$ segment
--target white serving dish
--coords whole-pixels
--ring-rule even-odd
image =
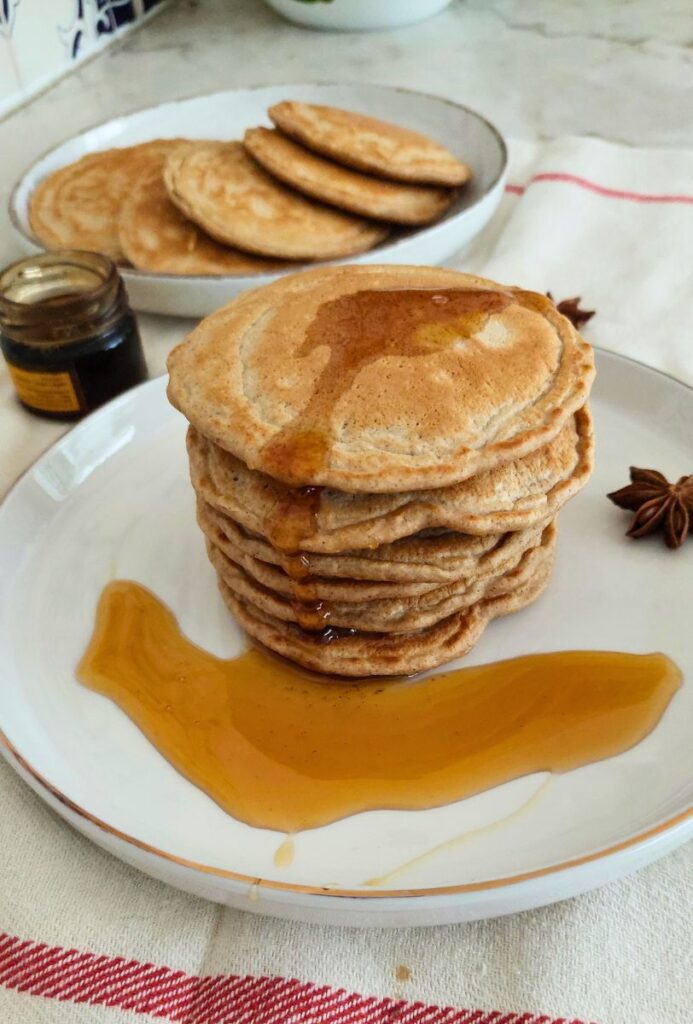
[[[556,570],[546,595],[528,609],[492,624],[465,664],[476,664],[539,651],[582,648],[667,652],[684,671],[684,684],[652,734],[626,753],[555,777],[534,774],[449,806],[422,812],[384,811],[362,814],[296,836],[294,863],[281,869],[273,861],[284,836],[237,822],[175,771],[113,703],[77,684],[73,670],[90,637],[98,594],[111,577],[134,578],[146,584],[174,610],[185,633],[220,657],[239,653],[244,639],[223,604],[196,525],[184,445],[185,422],[166,401],[162,377],[117,398],[63,437],[27,471],[0,507],[0,751],[30,786],[67,821],[112,854],[169,884],[237,908],[301,920],[379,926],[438,924],[508,914],[573,896],[634,871],[677,846],[693,834],[693,747],[689,740],[693,710],[692,547],[672,554],[657,537],[635,543],[624,536],[626,516],[607,501],[604,494],[626,482],[628,464],[655,466],[673,478],[690,468],[693,392],[680,383],[622,358],[600,352],[593,405],[598,446],[596,470],[588,487],[561,513]],[[364,884],[451,839],[465,837],[375,889]]]
[[[24,252],[33,253],[43,248],[33,236],[28,219],[28,202],[34,188],[46,174],[95,150],[127,145],[161,137],[219,138],[226,139],[241,138],[248,127],[270,124],[265,110],[285,98],[338,106],[380,117],[432,135],[471,166],[475,176],[443,218],[432,226],[410,230],[398,230],[389,240],[367,253],[352,258],[349,262],[440,264],[475,237],[493,215],[504,190],[507,161],[506,145],[498,131],[482,116],[452,101],[403,89],[371,85],[315,84],[268,86],[222,92],[166,103],[106,122],[64,142],[32,164],[14,188],[9,203],[10,219]],[[137,310],[190,317],[206,315],[246,289],[273,281],[281,274],[213,277],[148,273],[125,267],[122,272],[132,304]],[[299,263],[284,274],[302,268]]]
[[[451,0],[368,0],[331,0],[327,2],[304,2],[300,0],[265,0],[268,6],[293,23],[315,29],[344,31],[355,30],[375,30],[400,27],[422,21],[440,12],[450,4]]]

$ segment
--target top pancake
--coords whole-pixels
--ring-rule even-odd
[[[295,260],[331,259],[348,256],[369,249],[386,237],[390,230],[386,226],[325,206],[287,188],[269,175],[245,150],[241,142],[217,143],[202,142],[171,156],[164,169],[164,180],[170,197],[183,213],[220,242],[260,255]]]
[[[342,166],[312,152],[276,130],[259,127],[245,131],[244,145],[258,162],[273,175],[304,194],[357,214],[409,225],[426,224],[440,217],[451,204],[455,194],[451,189],[386,181]]]
[[[169,357],[169,397],[201,434],[251,467],[292,486],[321,485],[348,492],[390,492],[446,486],[530,452],[553,439],[587,398],[594,372],[592,350],[547,298],[441,268],[392,266],[345,266],[305,272],[246,293],[204,320]]]
[[[269,116],[277,127],[309,148],[347,165],[389,179],[426,184],[457,186],[464,184],[471,176],[471,170],[440,144],[426,136],[402,127],[367,116],[332,107],[291,101],[283,101],[269,108]]]
[[[99,252],[119,263],[124,257],[119,238],[118,219],[121,205],[133,183],[156,167],[160,167],[167,155],[182,144],[182,140],[155,140],[136,146],[104,150],[89,154],[49,175],[38,184],[30,199],[29,216],[32,231],[47,248],[73,248]]]

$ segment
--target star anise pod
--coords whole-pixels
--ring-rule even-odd
[[[682,476],[676,483],[670,483],[663,474],[655,470],[630,467],[631,483],[606,496],[620,508],[636,512],[626,535],[637,539],[663,528],[665,543],[671,548],[677,548],[684,543],[693,524],[693,475]]]
[[[580,308],[581,297],[577,296],[572,298],[562,300],[555,304],[558,311],[569,319],[573,325],[578,330],[595,315],[595,311],[587,310]],[[550,291],[546,293],[548,298],[552,301],[554,301],[553,297]]]

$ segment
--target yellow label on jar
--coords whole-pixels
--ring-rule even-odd
[[[71,374],[67,372],[53,372],[26,370],[7,363],[8,369],[19,399],[28,406],[41,411],[61,413],[80,412],[80,405]]]

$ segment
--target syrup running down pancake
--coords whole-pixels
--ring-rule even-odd
[[[594,460],[592,421],[587,401],[594,373],[592,349],[546,297],[440,268],[357,266],[305,272],[245,294],[203,321],[169,357],[169,398],[190,422],[187,445],[199,521],[224,602],[246,631],[258,642],[313,670],[349,677],[416,673],[467,654],[491,620],[532,604],[548,585],[553,564],[557,513],[587,484]]]

